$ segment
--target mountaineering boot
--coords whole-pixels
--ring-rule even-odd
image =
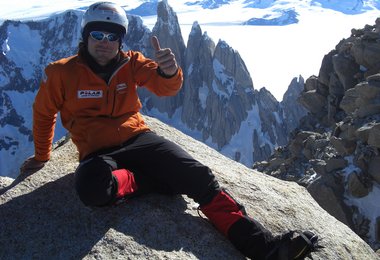
[[[247,216],[243,206],[234,200],[225,190],[221,190],[213,199],[210,203],[200,206],[200,210],[219,231],[226,236],[237,249],[248,258],[260,260],[279,260],[302,259],[307,255],[318,248],[317,243],[318,237],[311,232],[307,231],[303,233],[292,231],[280,236],[273,237],[273,235],[258,222]]]
[[[303,259],[307,256],[312,252],[324,247],[318,244],[318,236],[310,231],[290,231],[282,235],[275,237],[275,246],[265,259],[270,260],[278,260],[299,259]]]
[[[243,254],[247,257],[251,259],[255,259],[262,260],[267,259],[268,253],[272,251],[272,250],[275,245],[274,243],[275,239],[269,231],[263,227],[260,223],[246,215],[240,219],[233,224],[228,231],[228,235],[227,237],[236,248]]]

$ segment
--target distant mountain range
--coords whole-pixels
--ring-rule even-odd
[[[163,46],[170,47],[176,54],[177,59],[185,73],[185,82],[182,90],[177,96],[163,99],[152,95],[143,89],[139,92],[141,100],[144,105],[144,113],[154,116],[211,146],[237,161],[251,167],[254,162],[268,157],[276,146],[286,144],[290,131],[296,127],[300,117],[306,112],[295,100],[302,90],[304,81],[301,77],[293,81],[283,101],[279,102],[264,88],[259,91],[254,89],[250,75],[242,58],[226,42],[220,41],[216,44],[203,32],[198,24],[194,24],[186,47],[181,34],[179,24],[169,24],[169,21],[177,21],[176,14],[166,2],[160,2],[158,6],[158,17],[156,25],[151,32],[137,16],[129,15],[129,33],[124,44],[126,49],[140,50],[147,56],[153,57],[149,39],[152,34],[157,35]],[[33,154],[32,135],[32,114],[31,107],[45,66],[50,62],[76,53],[80,32],[80,23],[83,12],[79,10],[65,12],[43,20],[29,22],[7,21],[0,26],[0,47],[2,45],[0,75],[0,173],[4,176],[17,176],[18,167],[26,157]],[[56,140],[64,135],[65,131],[59,123],[56,130]]]
[[[296,0],[228,0],[204,0],[202,1],[189,1],[185,3],[185,5],[192,6],[200,6],[205,9],[214,9],[237,2],[241,3],[244,8],[259,8],[264,9],[269,8],[273,8],[284,9],[280,7],[286,5],[292,4],[290,5],[296,6],[300,5],[300,1]],[[380,5],[379,1],[363,0],[351,0],[341,1],[319,0],[307,0],[303,1],[302,5],[319,6],[323,8],[330,9],[341,12],[347,14],[356,14],[365,12],[369,10],[375,9],[379,9]],[[159,0],[148,0],[141,4],[138,8],[133,10],[139,10],[141,15],[151,15],[153,12],[140,12],[143,10],[155,10],[151,7],[156,7]]]
[[[242,24],[249,25],[286,25],[298,22],[297,15],[298,17],[298,12],[295,7],[300,6],[319,7],[336,11],[346,14],[360,14],[369,11],[369,10],[380,9],[380,1],[362,0],[334,1],[326,0],[307,0],[302,2],[295,0],[239,0],[206,0],[202,1],[185,2],[185,5],[192,6],[199,6],[205,9],[216,9],[221,7],[239,2],[243,8],[268,9],[273,13],[269,14],[265,14],[260,17],[253,17]],[[151,0],[146,1],[136,8],[127,11],[128,13],[141,16],[148,16],[156,14],[158,0]]]

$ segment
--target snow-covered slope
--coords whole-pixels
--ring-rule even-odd
[[[378,1],[368,0],[349,0],[341,1],[319,0],[311,0],[311,5],[318,6],[319,6],[326,9],[330,9],[341,12],[347,14],[355,14],[366,13],[364,12],[371,10],[378,9],[380,8],[380,4]]]

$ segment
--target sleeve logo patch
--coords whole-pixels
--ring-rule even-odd
[[[78,93],[78,97],[79,99],[90,98],[102,98],[103,96],[103,91],[101,90],[79,90]]]

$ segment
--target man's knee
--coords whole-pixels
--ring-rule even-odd
[[[210,168],[199,163],[199,167],[194,167],[192,176],[194,176],[192,179],[188,181],[187,185],[192,189],[189,195],[197,202],[201,205],[207,204],[220,192],[220,187],[218,182],[215,177]]]
[[[112,175],[112,167],[102,159],[97,157],[85,162],[80,164],[75,173],[75,187],[78,195],[80,199],[85,205],[90,206],[103,206],[109,204],[113,199],[115,192],[115,182]]]

